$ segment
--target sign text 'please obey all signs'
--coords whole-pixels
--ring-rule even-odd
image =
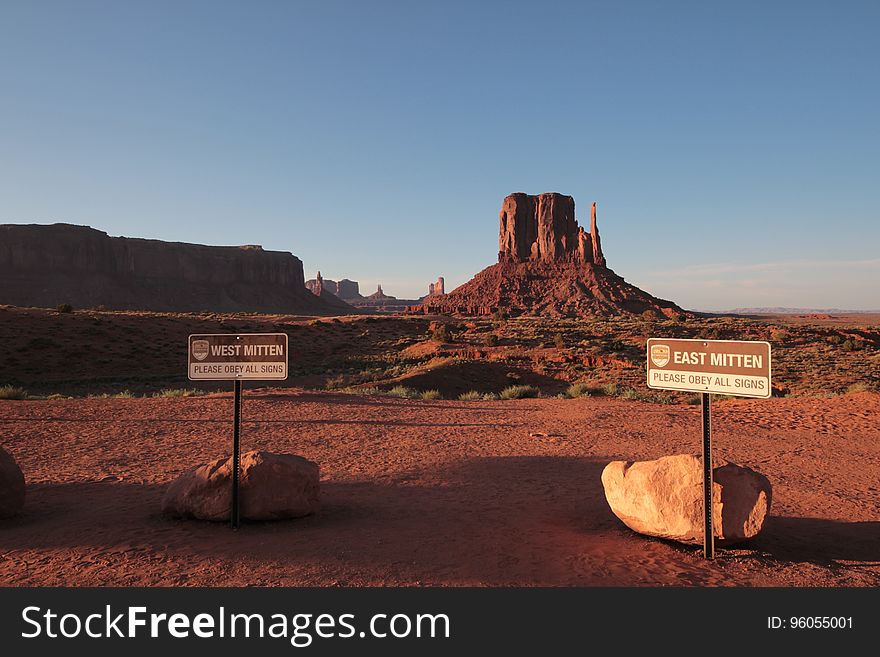
[[[771,397],[771,379],[770,344],[766,342],[684,339],[649,338],[647,348],[648,387],[658,389],[725,394],[748,397],[767,398]]]
[[[285,380],[288,374],[288,335],[283,333],[267,333],[263,334],[199,334],[189,336],[188,378],[192,380]]]

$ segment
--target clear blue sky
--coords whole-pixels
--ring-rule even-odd
[[[1,0],[0,16],[0,223],[84,223],[113,234],[215,244],[262,243],[266,248],[293,252],[304,261],[307,277],[354,278],[370,293],[380,281],[388,294],[417,296],[440,274],[452,288],[497,259],[497,214],[506,193],[557,191],[575,196],[582,224],[592,200],[599,202],[599,224],[609,265],[628,280],[690,308],[786,305],[880,309],[880,2],[331,2],[54,2]]]

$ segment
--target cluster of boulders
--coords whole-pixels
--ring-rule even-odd
[[[702,544],[704,535],[702,459],[698,455],[682,454],[641,462],[613,461],[606,466],[601,476],[606,498],[612,511],[627,527],[642,534],[689,543]],[[240,463],[240,518],[254,520],[274,520],[307,516],[318,511],[320,504],[320,469],[318,464],[299,456],[258,451],[243,453]],[[712,508],[715,540],[723,546],[756,537],[769,514],[772,497],[771,484],[765,476],[749,468],[720,460],[713,463]],[[184,473],[170,484],[162,500],[162,513],[173,517],[217,521],[229,520],[232,500],[232,458],[226,456]],[[21,511],[25,501],[25,481],[22,471],[9,453],[0,447],[0,518],[9,517]]]
[[[240,466],[240,518],[254,520],[271,520],[302,517],[315,513],[320,507],[320,469],[318,464],[296,455],[278,454],[262,451],[251,451],[241,455]],[[216,460],[183,474],[169,486],[162,501],[162,512],[174,517],[219,521],[228,520],[230,516],[232,491],[232,459],[228,457]],[[26,489],[24,475],[13,457],[0,447],[0,519],[14,516],[23,509]]]

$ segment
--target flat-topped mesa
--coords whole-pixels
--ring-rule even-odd
[[[504,199],[500,215],[499,244],[499,262],[512,261],[520,262],[535,261],[547,262],[567,260],[593,263],[605,267],[605,259],[602,253],[596,223],[596,204],[592,206],[591,229],[588,234],[575,220],[575,205],[573,197],[553,192],[536,195],[521,193],[511,194]]]

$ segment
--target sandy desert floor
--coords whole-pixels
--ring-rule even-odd
[[[645,538],[628,531],[611,513],[604,499],[599,473],[610,459],[643,459],[699,450],[699,407],[658,405],[610,398],[528,399],[505,401],[426,401],[290,390],[246,390],[243,448],[298,453],[321,464],[323,509],[318,515],[295,521],[244,524],[236,533],[223,524],[165,519],[157,512],[166,484],[185,470],[229,452],[231,395],[182,398],[89,399],[0,401],[0,443],[13,454],[26,473],[29,489],[24,515],[0,523],[0,585],[306,585],[329,586],[394,585],[603,585],[880,586],[880,394],[863,393],[820,399],[736,400],[715,405],[716,455],[763,471],[774,485],[773,513],[760,537],[746,547],[722,549],[716,562],[704,562],[699,549]]]

